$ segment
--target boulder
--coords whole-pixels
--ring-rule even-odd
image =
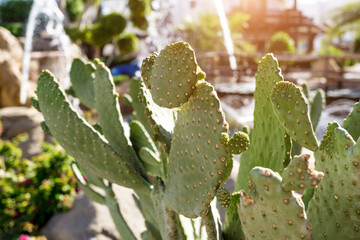
[[[52,217],[42,230],[41,233],[46,236],[48,240],[111,240],[120,239],[120,236],[114,224],[108,209],[105,205],[92,202],[86,195],[80,193],[76,198],[73,208],[69,211],[64,213],[58,214]],[[140,233],[145,230],[144,220],[136,206],[132,197],[132,190],[113,185],[115,193],[118,197],[122,213],[129,226],[133,231],[138,240],[140,238]]]
[[[10,33],[6,28],[0,27],[0,108],[5,107],[16,106],[20,106],[20,98],[21,76],[21,69],[23,54],[23,50],[20,43],[17,38]],[[31,102],[27,101],[27,106]]]
[[[19,147],[22,149],[24,158],[30,158],[35,155],[39,154],[41,151],[41,145],[44,140],[45,136],[40,126],[41,121],[43,121],[43,115],[33,108],[21,107],[9,107],[0,109],[0,120],[3,125],[3,132],[1,136],[4,140],[9,140],[13,138],[22,133],[27,133],[29,137],[27,141],[20,143]]]

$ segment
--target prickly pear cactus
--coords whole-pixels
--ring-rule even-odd
[[[37,95],[39,102],[39,106],[49,129],[52,134],[66,151],[76,159],[81,165],[92,173],[100,177],[123,186],[135,189],[148,189],[148,184],[129,163],[110,146],[107,141],[73,110],[59,86],[59,83],[51,73],[47,71],[43,71],[38,80]]]
[[[250,184],[251,191],[249,195],[240,190],[240,204],[238,208],[239,216],[242,222],[242,228],[246,237],[256,239],[311,239],[311,225],[306,217],[302,200],[297,194],[291,191],[285,191],[281,185],[282,180],[280,175],[267,168],[255,167],[250,172]]]
[[[296,87],[292,82],[279,82],[274,88],[271,95],[274,111],[279,120],[283,125],[287,131],[291,138],[301,145],[309,149],[314,151],[317,149],[318,145],[312,126],[310,119],[308,105],[303,94],[298,87]]]
[[[304,190],[310,188],[314,188],[321,180],[324,174],[315,170],[311,168],[309,160],[310,156],[309,154],[305,154],[300,156],[296,156],[291,160],[289,164],[284,170],[282,176],[282,187],[287,191],[295,191]]]
[[[307,212],[312,224],[314,239],[345,239],[360,239],[360,190],[359,186],[360,180],[360,146],[359,139],[356,144],[352,137],[342,128],[336,123],[330,123],[324,136],[319,148],[315,153],[315,165],[316,169],[325,173],[323,179],[315,190],[314,196],[309,203]]]
[[[282,125],[278,120],[274,112],[271,101],[271,92],[276,83],[284,81],[276,58],[271,54],[267,54],[259,63],[256,78],[256,88],[254,94],[255,103],[254,116],[254,126],[250,135],[251,145],[248,151],[241,155],[241,161],[238,178],[235,188],[236,190],[247,189],[248,185],[248,179],[247,177],[252,168],[256,166],[263,166],[279,172],[287,165],[290,159],[291,140],[290,139]]]

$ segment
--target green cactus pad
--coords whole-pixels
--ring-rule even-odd
[[[136,152],[139,152],[141,148],[146,147],[155,153],[157,153],[158,152],[154,142],[153,141],[151,137],[141,122],[136,120],[132,120],[130,124],[130,139]]]
[[[224,188],[222,187],[220,187],[217,189],[216,196],[218,200],[220,205],[224,208],[228,208],[230,204],[230,195],[228,191]]]
[[[155,60],[158,56],[158,53],[154,52],[154,53],[144,59],[142,63],[141,70],[141,74],[143,81],[148,89],[149,87],[150,89],[151,85],[152,71]]]
[[[248,185],[248,180],[247,176],[253,167],[258,166],[266,167],[279,172],[287,165],[290,158],[291,140],[277,118],[273,109],[270,96],[273,88],[277,82],[282,82],[283,78],[276,58],[271,54],[267,54],[259,63],[256,78],[256,88],[254,94],[255,103],[254,114],[254,126],[250,136],[251,144],[248,151],[242,153],[240,161],[241,161],[237,182],[235,188],[236,190],[247,189]]]
[[[312,224],[314,239],[360,239],[360,146],[359,139],[356,144],[353,139],[347,132],[336,123],[330,123],[324,136],[319,148],[315,153],[315,165],[316,169],[325,173],[324,177],[315,190],[314,196],[310,202],[307,212]]]
[[[34,96],[30,98],[31,105],[38,111],[40,112],[40,109],[38,101],[36,97]]]
[[[88,197],[93,201],[98,203],[101,204],[105,204],[105,197],[99,193],[94,190],[91,186],[91,183],[88,184],[85,180],[80,171],[80,170],[76,164],[77,163],[72,163],[71,166],[72,169],[78,185],[81,189],[86,195]]]
[[[309,160],[310,156],[308,153],[303,155],[294,157],[290,162],[288,166],[284,170],[282,176],[282,186],[285,191],[295,191],[304,190],[310,188],[314,188],[321,180],[324,174],[315,170],[310,168],[310,164]]]
[[[274,88],[271,96],[274,110],[279,120],[283,125],[287,131],[291,138],[304,147],[314,151],[318,148],[318,144],[312,126],[310,119],[308,105],[305,100],[305,98],[300,89],[290,82],[279,82]]]
[[[242,230],[241,223],[237,210],[239,203],[240,198],[240,194],[239,192],[235,192],[231,195],[230,200],[230,204],[228,208],[227,209],[225,216],[225,220],[223,229],[223,233],[224,239],[235,240],[244,240],[245,238],[244,234]]]
[[[153,176],[158,176],[164,178],[163,167],[161,161],[157,155],[147,147],[144,147],[140,149],[139,153],[138,153],[141,160],[147,173]]]
[[[76,97],[80,99],[83,104],[90,108],[95,108],[95,100],[94,102],[95,96],[94,87],[93,83],[94,79],[95,66],[91,63],[86,63],[80,59],[74,59],[71,67],[70,74],[70,79],[72,87],[76,94]]]
[[[173,129],[175,125],[175,119],[176,113],[171,109],[162,108],[153,102],[151,95],[148,89],[147,89],[142,81],[135,79],[133,79],[130,84],[130,94],[133,101],[132,105],[135,111],[135,118],[142,123],[151,136],[155,136],[169,146],[172,138],[173,133]]]
[[[301,90],[308,100],[310,104],[310,118],[314,132],[315,132],[317,127],[323,110],[325,105],[325,94],[323,90],[322,89],[318,89],[313,99],[310,100],[309,95],[308,97],[309,91],[307,84],[306,87],[300,86]],[[301,154],[302,146],[295,142],[293,142],[291,153],[292,156],[299,155]],[[308,92],[304,92],[304,91],[304,90]]]
[[[53,136],[52,135],[49,128],[46,123],[47,122],[43,121],[40,123],[41,129],[42,127],[43,132],[49,136]]]
[[[174,131],[174,136],[171,145],[166,183],[167,187],[165,197],[166,204],[180,214],[192,218],[205,215],[207,211],[218,187],[227,180],[224,176],[228,164],[226,160],[227,155],[226,146],[222,144],[220,140],[222,133],[227,132],[227,124],[220,106],[219,100],[212,86],[205,81],[201,81],[196,85],[196,89],[189,101],[182,106],[178,113],[176,125]]]
[[[167,208],[163,200],[165,192],[165,188],[161,180],[162,179],[157,178],[150,196],[153,202],[154,207],[155,211],[156,217],[162,238],[163,239],[180,239],[178,229],[178,223],[177,214],[173,211],[171,209]]]
[[[235,132],[232,137],[227,144],[229,154],[230,153],[235,154],[239,154],[245,151],[249,148],[250,144],[249,136],[246,133],[242,132]]]
[[[96,63],[95,79],[93,84],[95,95],[95,106],[98,113],[98,120],[102,130],[102,133],[109,142],[111,146],[115,149],[130,166],[142,175],[144,171],[143,167],[134,150],[130,144],[130,140],[125,135],[123,125],[123,121],[118,100],[118,95],[115,91],[115,88],[110,70],[101,62]]]
[[[323,110],[325,105],[325,94],[323,90],[322,89],[318,89],[315,95],[310,104],[310,120],[311,120],[314,131],[315,131],[317,127]]]
[[[121,156],[117,154],[102,136],[97,132],[83,119],[73,110],[66,98],[63,91],[60,89],[59,84],[53,75],[47,71],[43,71],[38,80],[37,94],[39,101],[39,105],[49,129],[54,137],[65,149],[69,154],[73,156],[76,160],[83,168],[88,169],[94,174],[100,177],[123,186],[139,190],[140,189],[144,190],[148,189],[148,184]]]
[[[221,228],[221,224],[220,215],[218,210],[216,206],[216,200],[214,200],[211,204],[207,214],[206,215],[202,217],[203,223],[205,227],[206,233],[206,237],[205,239],[210,240],[222,240],[223,238]],[[202,235],[202,239],[204,239]]]
[[[196,82],[198,81],[197,75],[198,67],[195,57],[195,53],[188,43],[182,42],[177,42],[166,46],[155,59],[151,73],[151,84],[150,89],[154,102],[160,106],[170,108],[178,107],[188,101],[194,90]]]
[[[112,189],[112,184],[111,182],[104,188],[105,192],[105,203],[107,206],[111,215],[113,221],[116,227],[116,228],[120,235],[121,239],[133,240],[137,240],[134,234],[128,225],[126,221],[122,215],[117,197]]]
[[[285,191],[281,186],[281,179],[280,175],[267,168],[255,167],[250,172],[250,184],[251,191],[249,195],[240,190],[240,204],[238,208],[239,216],[242,222],[242,229],[245,235],[249,239],[311,239],[311,225],[306,219],[303,203],[299,195],[294,192]]]
[[[342,126],[346,129],[348,133],[352,136],[355,141],[359,138],[360,134],[360,105],[358,101],[357,104],[356,102],[352,111],[347,117],[344,121]]]

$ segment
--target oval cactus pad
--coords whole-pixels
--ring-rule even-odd
[[[223,132],[227,132],[227,124],[220,106],[219,100],[212,86],[205,81],[201,81],[196,86],[196,90],[190,98],[188,102],[183,105],[179,111],[177,120],[174,131],[174,137],[171,145],[166,183],[165,203],[168,207],[185,216],[190,218],[206,215],[210,207],[210,203],[215,196],[217,188],[226,180],[224,176],[227,166],[226,155],[227,157],[226,145],[222,144],[220,139]]]
[[[198,66],[195,57],[195,53],[188,43],[182,42],[178,42],[166,46],[155,59],[151,72],[151,84],[150,89],[154,102],[160,106],[170,108],[178,107],[188,101],[194,90],[197,80],[197,72]],[[147,76],[146,71],[143,71],[143,76]]]

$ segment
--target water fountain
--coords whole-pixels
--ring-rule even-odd
[[[65,58],[66,64],[66,70],[68,74],[71,66],[71,61],[70,57],[69,48],[70,41],[64,31],[62,21],[63,23],[64,17],[58,6],[56,0],[34,0],[29,16],[27,25],[26,30],[26,37],[24,49],[24,53],[22,65],[22,76],[20,96],[20,100],[21,104],[25,104],[27,97],[27,93],[29,73],[29,69],[31,57],[31,53],[33,45],[34,34],[37,29],[42,28],[40,33],[44,33],[52,38],[50,45],[60,45],[62,49]],[[63,87],[67,88],[70,84],[69,79],[65,78],[66,79],[60,79]]]
[[[228,21],[225,12],[224,6],[222,0],[213,0],[215,7],[216,10],[219,17],[220,24],[223,32],[224,37],[224,41],[225,47],[229,56],[230,68],[234,71],[238,70],[237,69],[237,64],[236,59],[234,55],[234,47],[233,42],[231,37],[231,33],[228,25]]]

